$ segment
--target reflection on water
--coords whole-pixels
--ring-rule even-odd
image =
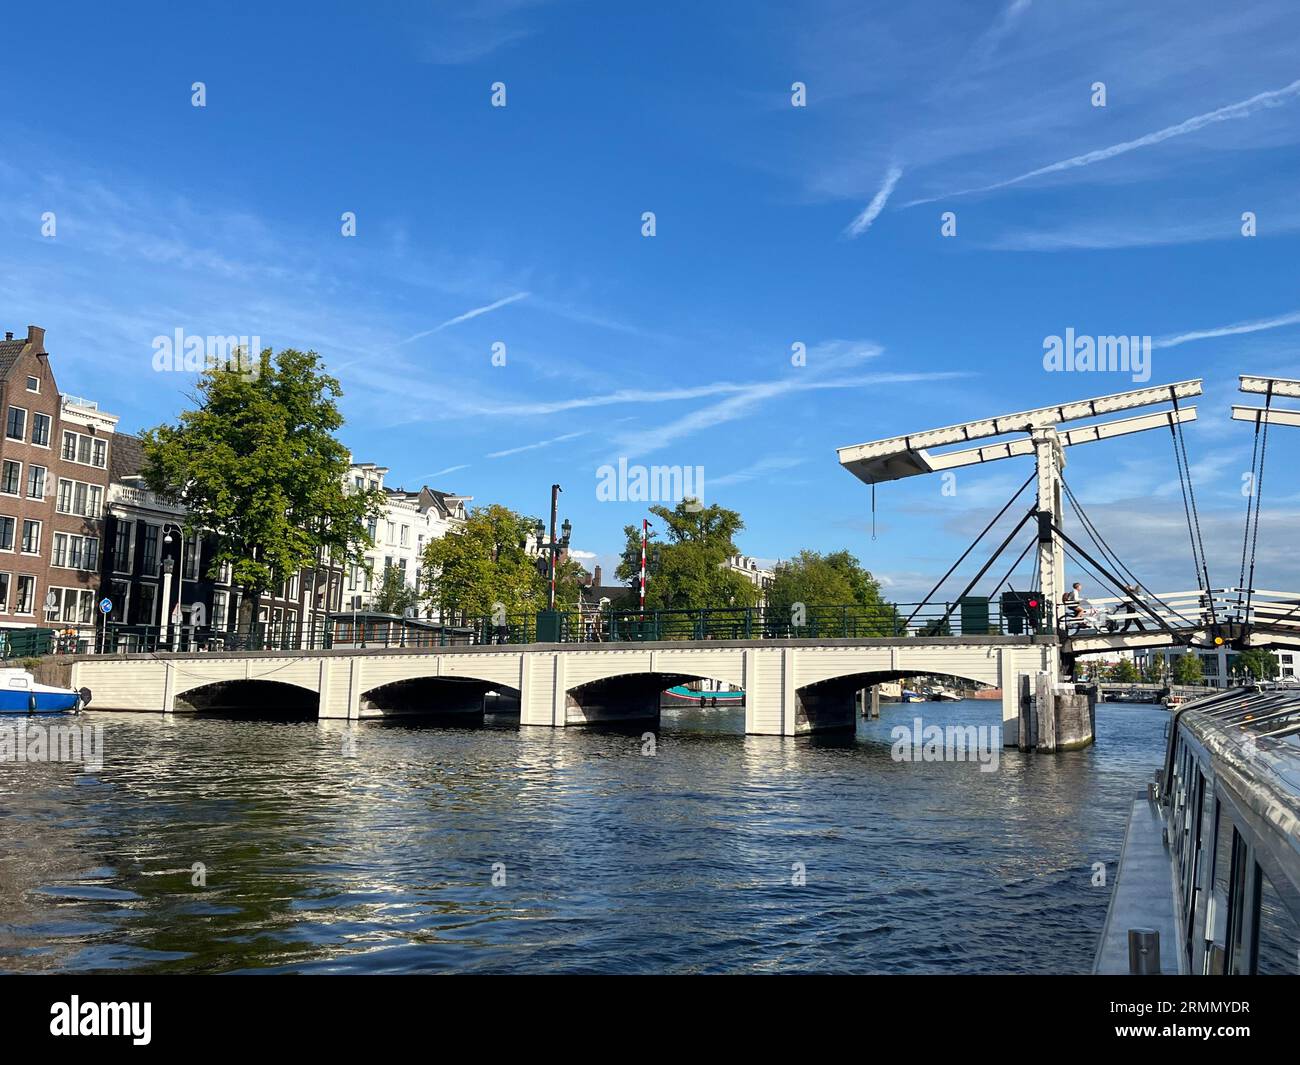
[[[1098,707],[1098,745],[1085,751],[1046,757],[1003,752],[1000,770],[982,774],[975,765],[891,761],[889,727],[913,721],[999,724],[1000,703],[885,704],[880,722],[860,722],[856,736],[783,739],[743,736],[743,709],[666,710],[653,756],[644,755],[641,728],[618,731],[523,729],[507,718],[476,729],[400,722],[279,722],[91,713],[105,728],[105,766],[93,775],[59,764],[0,764],[0,971],[241,971],[665,971],[1070,972],[1089,968],[1109,892],[1091,886],[1091,863],[1104,860],[1113,876],[1129,803],[1160,759],[1165,711],[1152,707]],[[806,871],[806,884],[794,884],[796,862]]]

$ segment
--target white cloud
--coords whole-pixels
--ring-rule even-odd
[[[870,202],[845,230],[845,235],[855,239],[868,229],[884,208],[903,172],[897,164],[890,166],[880,187]]]
[[[430,329],[415,334],[401,341],[398,346],[404,345],[439,332],[446,328],[480,316],[529,297],[530,293],[526,292],[519,292],[489,304],[475,308],[449,319]]]
[[[588,430],[581,430],[537,442],[489,453],[486,458],[498,458],[547,447],[551,445],[580,437],[587,434]]]
[[[1056,162],[999,182],[949,193],[945,195],[914,200],[905,205],[909,207],[955,197],[995,191],[1045,175],[1088,166],[1176,137],[1191,133],[1216,123],[1248,117],[1263,109],[1279,106],[1300,95],[1300,78],[1281,89],[1266,91],[1239,102],[1227,105],[1131,140],[1122,142]]]
[[[1159,338],[1151,342],[1154,348],[1168,348],[1198,340],[1245,334],[1300,324],[1300,312],[1291,312],[1277,317],[1238,323],[1222,327],[1190,332]]]

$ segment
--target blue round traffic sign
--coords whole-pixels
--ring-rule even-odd
[[[99,608],[102,613],[107,614],[111,612],[113,608],[112,600],[106,597],[100,601]]]

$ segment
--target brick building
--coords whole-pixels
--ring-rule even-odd
[[[100,593],[100,557],[104,535],[103,512],[117,417],[100,411],[95,402],[59,393],[44,343],[44,329],[30,325],[26,338],[17,339],[8,331],[0,343],[0,407],[4,421],[0,437],[0,629],[38,625],[77,629],[81,639],[92,640],[97,621],[95,605]]]

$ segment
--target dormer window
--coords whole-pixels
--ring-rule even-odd
[[[39,393],[40,389],[40,383],[38,377],[27,376],[26,386],[27,390],[34,393]]]

